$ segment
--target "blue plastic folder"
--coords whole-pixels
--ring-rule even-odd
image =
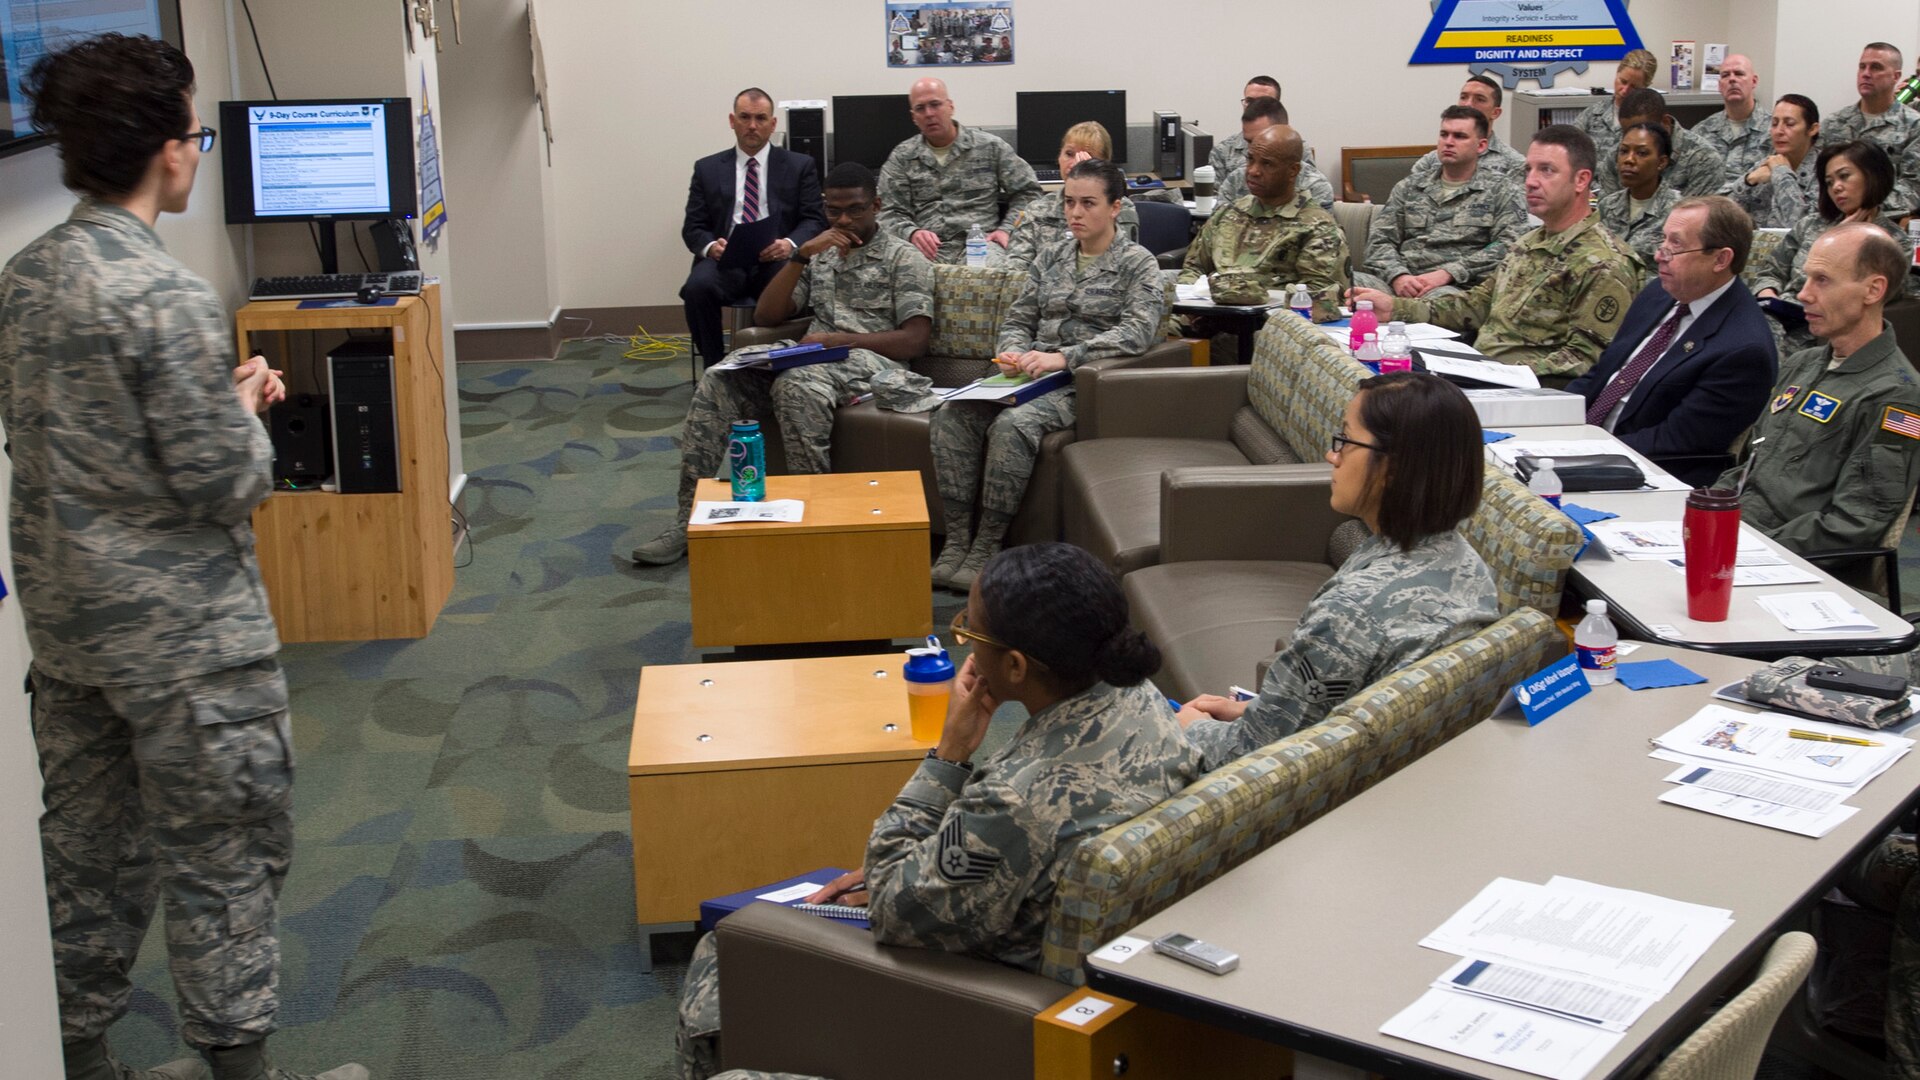
[[[699,907],[698,929],[703,932],[711,930],[717,922],[741,908],[756,902],[761,895],[809,882],[824,886],[848,871],[839,868],[827,867],[769,884],[760,885],[737,893],[702,901]],[[865,919],[836,919],[835,922],[870,930],[870,922]],[[803,894],[781,903],[786,907],[800,902],[805,898]]]
[[[1483,444],[1491,444],[1505,440],[1513,437],[1512,433],[1483,429]]]
[[[1633,690],[1638,690],[1693,685],[1707,682],[1706,678],[1670,659],[1658,659],[1645,661],[1616,663],[1615,668],[1619,682]]]
[[[817,343],[809,343],[771,350],[764,354],[770,370],[781,371],[796,367],[845,360],[850,354],[850,347],[844,345],[828,347]]]

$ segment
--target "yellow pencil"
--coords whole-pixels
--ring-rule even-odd
[[[1858,746],[1876,747],[1884,744],[1866,739],[1833,735],[1798,729],[1790,729],[1789,733],[1792,738],[1801,740],[1826,742]]]

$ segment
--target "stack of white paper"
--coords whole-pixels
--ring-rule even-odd
[[[1614,556],[1631,560],[1674,561],[1684,567],[1684,531],[1682,523],[1677,521],[1630,521],[1610,519],[1589,524],[1588,528],[1599,542]],[[1743,528],[1738,536],[1736,567],[1767,567],[1787,565],[1785,558],[1773,550],[1758,533]]]
[[[730,502],[700,501],[696,502],[689,524],[698,525],[750,522],[798,522],[803,520],[804,504],[802,500],[785,499],[754,502]]]
[[[1418,1001],[1380,1027],[1383,1033],[1559,1080],[1580,1080],[1615,1046],[1621,1035],[1655,1002],[1668,993],[1732,922],[1730,911],[1557,876],[1544,885],[1498,878],[1421,942],[1422,946],[1461,955]]]
[[[1801,633],[1856,632],[1874,632],[1877,628],[1870,619],[1834,592],[1805,592],[1758,597],[1759,603],[1788,630]]]

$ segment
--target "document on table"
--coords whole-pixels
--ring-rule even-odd
[[[1618,1043],[1622,1034],[1545,1013],[1466,994],[1430,989],[1418,1001],[1380,1026],[1381,1033],[1506,1067],[1559,1080],[1582,1080]]]
[[[1614,1031],[1625,1031],[1657,1000],[1656,996],[1610,988],[1585,979],[1558,975],[1521,966],[1470,958],[1461,959],[1435,980],[1432,987],[1530,1007]]]
[[[1855,807],[1839,805],[1825,812],[1819,812],[1696,786],[1682,785],[1667,790],[1658,798],[1661,802],[1685,807],[1724,817],[1816,838],[1823,837],[1858,811]]]
[[[803,500],[784,499],[755,502],[700,501],[695,504],[689,525],[699,525],[751,522],[799,522],[803,520],[804,504]]]
[[[1431,374],[1472,379],[1513,389],[1536,389],[1540,387],[1537,375],[1529,368],[1523,365],[1506,364],[1490,360],[1477,360],[1461,356],[1444,355],[1424,342],[1416,340],[1414,344],[1420,358]],[[1448,352],[1457,350],[1464,351],[1467,347],[1450,345]]]
[[[1786,563],[1784,559],[1767,552],[1766,558],[1773,561],[1752,565],[1742,562],[1746,555],[1744,551],[1736,555],[1734,582],[1735,587],[1748,586],[1768,586],[1810,583],[1817,583],[1822,579],[1817,575]],[[1684,573],[1685,567],[1684,557],[1668,560],[1677,571]]]
[[[1765,713],[1743,713],[1714,703],[1702,707],[1692,718],[1652,740],[1657,749],[1755,771],[1857,789],[1884,770],[1913,746],[1912,740],[1900,736]],[[1803,730],[1869,740],[1879,745],[1860,745],[1792,738],[1791,730]]]
[[[1825,632],[1874,632],[1877,628],[1871,619],[1834,592],[1805,592],[1757,597],[1759,604],[1777,619],[1787,630],[1804,633]]]
[[[1587,528],[1612,554],[1626,559],[1672,561],[1684,564],[1684,528],[1680,521],[1628,521],[1615,518],[1588,524]],[[1773,550],[1757,532],[1743,528],[1738,536],[1736,567],[1774,567],[1787,565],[1785,558]]]

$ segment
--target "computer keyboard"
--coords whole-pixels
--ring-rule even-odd
[[[1054,167],[1036,167],[1034,171],[1038,181],[1044,183],[1057,183],[1062,181],[1062,175],[1059,169]]]
[[[274,277],[256,279],[249,293],[250,300],[283,300],[351,298],[370,285],[389,295],[417,295],[421,290],[422,274],[418,271],[395,272],[348,273]]]

